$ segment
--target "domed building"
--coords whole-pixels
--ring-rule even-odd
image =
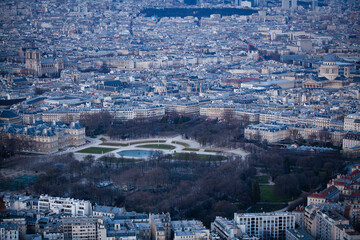
[[[324,77],[331,81],[336,79],[338,77],[339,73],[339,67],[336,63],[337,58],[336,57],[335,55],[331,54],[327,55],[326,55],[323,60],[323,64],[319,67],[319,77]]]
[[[350,69],[350,65],[345,64],[341,70],[337,62],[342,61],[333,54],[329,54],[324,57],[322,65],[319,67],[319,71],[318,76],[310,76],[310,78],[306,80],[302,83],[303,88],[341,88],[348,85],[349,83]],[[339,74],[343,71],[343,75]]]

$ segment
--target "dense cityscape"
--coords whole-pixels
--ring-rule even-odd
[[[12,0],[0,2],[0,239],[198,240],[287,239],[360,240],[360,6],[358,0],[149,0],[130,1],[112,0]]]

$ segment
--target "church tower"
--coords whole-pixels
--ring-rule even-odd
[[[35,76],[41,76],[41,60],[40,51],[37,49],[26,49],[25,58],[26,56],[25,64],[26,72]]]

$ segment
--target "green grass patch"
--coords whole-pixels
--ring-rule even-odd
[[[102,137],[102,138],[99,139],[103,142],[106,142],[107,140],[106,139]]]
[[[261,200],[259,201],[266,202],[287,202],[292,200],[288,198],[283,198],[277,194],[275,192],[274,185],[260,185],[260,192]]]
[[[144,141],[140,141],[130,142],[129,145],[141,144],[146,143],[164,143],[167,141],[165,140],[146,140]]]
[[[88,147],[90,148],[86,148],[76,152],[78,153],[82,153],[97,154],[102,154],[116,150],[118,148],[109,148],[93,147]]]
[[[177,160],[194,161],[223,161],[227,159],[228,158],[224,156],[212,155],[203,154],[189,153],[177,153],[173,154],[173,159]]]
[[[269,182],[270,176],[264,175],[256,177],[256,181],[260,184],[268,184]]]
[[[195,151],[193,152],[198,151],[200,150],[196,148],[195,148],[185,148],[181,150],[186,151]]]
[[[149,144],[145,145],[140,145],[135,147],[143,148],[158,149],[168,150],[172,150],[175,149],[175,146],[166,144]]]
[[[189,146],[189,144],[183,142],[177,141],[173,141],[170,143],[181,145],[185,147],[186,148],[190,147]]]
[[[204,152],[210,152],[215,153],[219,153],[222,151],[211,149],[205,149]]]
[[[101,143],[100,145],[109,146],[119,146],[117,147],[121,146],[124,147],[125,146],[129,146],[129,144],[122,143],[108,142],[103,142],[105,143]]]

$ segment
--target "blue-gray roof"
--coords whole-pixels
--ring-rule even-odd
[[[18,117],[18,115],[11,111],[7,110],[4,110],[0,112],[0,118],[13,118]]]
[[[337,57],[333,54],[329,54],[325,56],[323,60],[325,61],[323,62],[336,62],[337,61]]]

